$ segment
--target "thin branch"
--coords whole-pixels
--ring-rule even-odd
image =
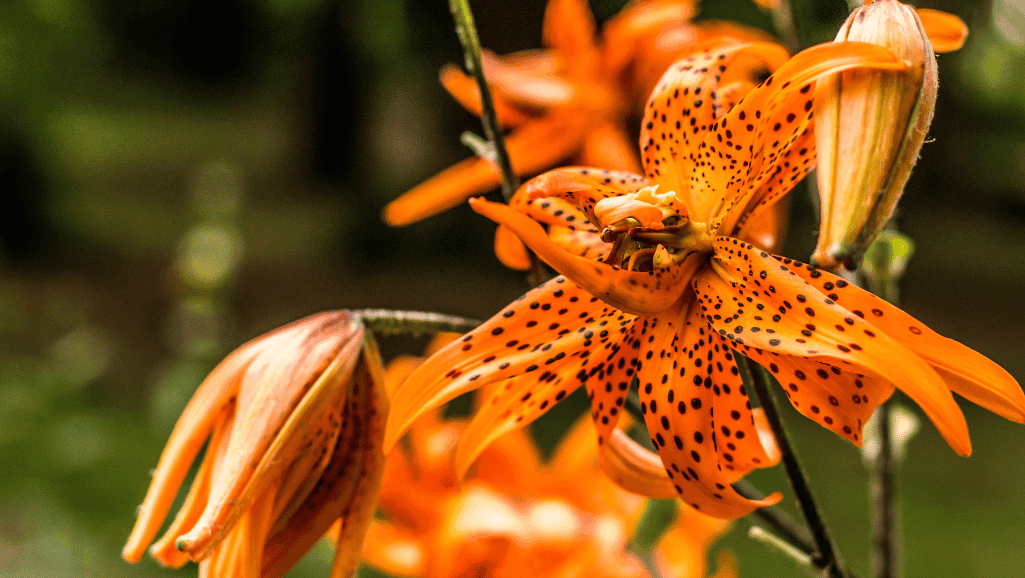
[[[483,158],[494,163],[499,170],[502,179],[501,188],[507,204],[521,184],[513,168],[504,141],[504,136],[498,121],[491,94],[482,65],[480,42],[468,0],[450,0],[450,7],[456,26],[457,33],[464,50],[466,68],[475,80],[480,93],[481,103],[481,117],[484,135],[488,142]],[[531,266],[527,273],[527,283],[533,287],[539,285],[551,276],[544,264],[533,252],[528,250]],[[478,155],[480,147],[472,146]]]
[[[771,391],[768,386],[770,378],[761,366],[741,356],[735,351],[741,376],[749,393],[753,390],[757,396],[777,443],[786,472],[810,531],[817,551],[813,559],[816,566],[824,570],[827,576],[838,578],[850,578],[838,551],[832,540],[816,504],[809,485],[785,430]]]
[[[376,334],[392,335],[397,334],[406,334],[417,335],[447,332],[465,333],[477,327],[482,322],[473,319],[427,312],[399,310],[373,309],[366,309],[357,312],[368,328]]]
[[[808,556],[813,556],[817,551],[815,543],[804,526],[795,521],[787,514],[775,506],[764,506],[755,510],[752,514],[766,523],[777,536]],[[751,500],[763,500],[766,496],[748,482],[741,480],[731,485],[741,496]]]

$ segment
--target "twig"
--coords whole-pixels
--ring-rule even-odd
[[[810,531],[817,551],[813,558],[815,565],[823,570],[826,576],[837,578],[850,578],[838,551],[832,540],[816,504],[809,485],[784,428],[772,394],[768,386],[770,378],[759,365],[734,352],[739,362],[737,366],[747,389],[755,392],[776,440],[786,472]],[[755,371],[751,371],[753,363]]]
[[[368,328],[375,333],[387,335],[396,334],[406,334],[419,335],[427,333],[451,332],[466,333],[481,324],[478,320],[429,312],[379,309],[366,309],[357,312]]]
[[[519,179],[513,169],[504,141],[504,137],[495,110],[492,97],[483,69],[481,55],[481,46],[468,0],[450,0],[450,7],[456,26],[456,31],[464,50],[466,68],[476,81],[480,93],[481,103],[481,117],[484,135],[489,144],[485,158],[497,165],[502,179],[501,188],[507,204],[520,185]],[[551,276],[544,265],[533,252],[529,252],[531,265],[527,275],[528,285],[537,286]]]

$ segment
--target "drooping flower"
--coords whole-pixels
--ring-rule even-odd
[[[156,536],[191,465],[208,438],[207,449],[183,506],[163,537],[149,551],[164,566],[179,568],[191,559],[200,563],[200,576],[276,577],[285,575],[337,520],[342,524],[333,576],[351,576],[358,566],[360,545],[373,513],[384,460],[380,447],[387,406],[378,354],[357,316],[345,310],[313,315],[252,340],[233,352],[213,370],[194,394],[175,427],[159,461],[133,531],[122,553],[125,560],[135,563]]]
[[[599,37],[595,21],[586,0],[549,0],[544,18],[542,37],[547,50],[526,52],[499,57],[484,52],[484,67],[495,102],[498,120],[508,132],[505,141],[514,172],[521,176],[531,176],[569,162],[611,169],[640,171],[640,163],[625,124],[629,115],[636,113],[663,70],[681,55],[727,39],[764,40],[766,34],[738,24],[717,22],[693,24],[688,21],[695,11],[693,0],[649,0],[632,3],[608,23]],[[382,218],[390,225],[402,227],[458,205],[470,197],[497,188],[502,180],[494,165],[475,156],[457,163],[399,197],[385,208]],[[479,116],[481,107],[476,82],[452,64],[441,70],[442,85],[467,109]],[[508,265],[524,269],[530,265],[521,261]]]
[[[907,70],[850,71],[820,82],[816,88],[816,150],[820,162],[817,174],[821,213],[821,226],[812,263],[833,270],[842,263],[853,270],[871,241],[880,233],[894,211],[917,159],[933,116],[938,86],[937,64],[932,45],[920,18],[913,8],[896,0],[876,0],[852,11],[837,36],[837,41],[851,40],[868,42],[888,48],[909,65]],[[932,30],[945,29],[952,33],[935,35],[949,38],[966,31],[962,21],[948,14],[945,21],[938,12],[933,18]]]
[[[407,442],[388,457],[380,501],[380,516],[372,522],[363,551],[366,563],[393,576],[435,578],[470,576],[516,577],[645,578],[650,576],[638,557],[626,548],[644,511],[646,500],[615,485],[600,472],[592,425],[586,419],[575,424],[546,464],[525,429],[508,432],[483,451],[467,477],[453,464],[452,452],[467,426],[465,419],[444,419],[434,411],[412,426]],[[680,515],[654,556],[665,577],[705,577],[704,558],[716,538],[729,526],[725,522],[704,516],[681,505]],[[405,358],[389,364],[385,381],[390,385],[404,378],[421,360]],[[677,572],[686,567],[690,573]]]
[[[582,384],[587,388],[603,457],[635,477],[635,487],[668,488],[702,513],[725,518],[739,517],[780,497],[750,502],[728,485],[746,472],[769,463],[736,364],[734,349],[769,369],[799,412],[858,445],[870,413],[898,387],[919,405],[956,452],[970,454],[967,426],[951,390],[1013,421],[1025,422],[1025,396],[1011,375],[975,351],[939,335],[911,316],[836,276],[765,252],[741,240],[761,211],[772,205],[815,166],[812,91],[815,81],[851,69],[904,69],[908,66],[883,47],[854,42],[817,45],[794,56],[736,104],[718,89],[733,76],[732,61],[739,55],[772,58],[773,45],[731,45],[686,58],[673,66],[653,93],[642,121],[641,144],[645,177],[582,169],[556,170],[531,182],[535,205],[554,197],[576,203],[606,244],[601,261],[579,256],[564,243],[555,243],[534,219],[509,206],[475,200],[474,209],[508,227],[562,276],[531,291],[478,328],[438,352],[413,373],[396,392],[384,442],[389,449],[414,419],[457,395],[489,383],[508,380],[474,417],[475,447],[502,431],[528,423]],[[666,473],[644,461],[642,452],[623,451],[615,428],[629,388],[636,381],[646,425]]]

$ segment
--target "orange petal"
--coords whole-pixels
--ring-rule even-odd
[[[392,576],[403,578],[411,578],[423,575],[426,565],[427,553],[421,540],[402,528],[381,520],[374,520],[370,526],[363,545],[362,554],[366,563]]]
[[[610,244],[604,242],[597,233],[550,225],[548,234],[552,242],[571,253],[593,261],[602,261],[608,253]]]
[[[578,257],[567,253],[548,238],[541,226],[529,218],[505,205],[474,199],[470,204],[474,210],[495,221],[508,227],[520,237],[539,257],[553,268],[586,289],[589,293],[617,308],[629,313],[643,314],[665,310],[677,301],[687,287],[686,282],[700,264],[700,255],[694,253],[682,263],[661,270],[645,272],[629,271]]]
[[[458,205],[469,198],[495,188],[501,183],[501,178],[496,168],[485,160],[475,157],[456,164],[415,187],[387,205],[383,213],[384,222],[392,226],[404,226],[431,216]],[[514,172],[521,177],[540,172],[567,158],[580,147],[587,129],[588,117],[581,112],[563,107],[554,110],[547,115],[524,123],[507,135],[505,143]]]
[[[941,53],[956,51],[962,47],[968,34],[968,29],[965,23],[955,15],[943,11],[928,9],[916,9],[925,31],[932,45],[934,52]]]
[[[788,355],[780,355],[753,349],[744,352],[755,361],[767,368],[779,382],[792,405],[802,414],[861,448],[863,438],[863,427],[868,421],[876,407],[889,398],[895,386],[887,380],[871,375],[863,375],[828,364]]]
[[[654,351],[664,352],[643,363],[638,372],[641,407],[650,437],[681,499],[704,514],[720,518],[742,517],[767,502],[751,501],[736,493],[729,485],[728,471],[741,473],[769,463],[755,428],[747,397],[725,340],[717,338],[701,317],[702,313],[696,303],[686,303],[684,308],[660,318],[646,317],[652,339],[650,346]]]
[[[523,185],[528,199],[537,200],[541,199],[567,201],[578,207],[593,225],[597,223],[593,206],[604,199],[616,197],[640,190],[649,184],[643,177],[624,171],[612,171],[582,167],[565,167],[546,172]],[[547,221],[539,219],[542,223]]]
[[[457,102],[467,110],[478,117],[482,115],[480,92],[475,79],[463,72],[457,65],[447,64],[440,71],[439,78],[442,85]],[[503,129],[507,129],[518,126],[529,120],[534,116],[506,102],[504,98],[499,95],[493,93],[493,103],[498,123]]]
[[[326,401],[336,399],[340,388],[347,387],[363,343],[363,327],[358,318],[344,311],[324,313],[309,317],[292,326],[292,330],[278,335],[283,338],[250,364],[240,386],[232,435],[228,443],[228,459],[212,483],[209,506],[192,530],[179,538],[177,546],[197,560],[202,559],[231,528],[269,481],[281,476],[285,467],[304,451],[305,427],[330,409]]]
[[[649,451],[635,442],[622,430],[614,429],[607,442],[601,446],[600,461],[601,468],[609,478],[622,488],[638,494],[661,499],[675,498],[678,494],[673,485],[659,456]]]
[[[596,23],[587,0],[549,0],[546,7],[542,29],[542,42],[561,56],[567,68],[584,77],[590,77],[597,74],[599,55],[596,39]]]
[[[192,463],[219,417],[237,393],[240,377],[246,366],[270,345],[287,327],[243,344],[218,365],[196,390],[175,426],[154,472],[152,481],[143,504],[139,508],[138,518],[122,554],[124,560],[134,563],[138,561],[149,543],[153,540],[169,510],[177,492]]]
[[[541,375],[546,370],[555,370],[591,353],[592,340],[603,344],[609,342],[608,333],[597,335],[607,327],[629,322],[633,317],[597,301],[583,289],[561,277],[550,281],[532,290],[476,329],[439,351],[420,366],[394,393],[392,410],[388,422],[385,446],[389,450],[415,419],[459,395],[487,384],[523,374]],[[564,385],[572,390],[578,383]]]
[[[266,541],[262,577],[277,578],[288,572],[328,530],[337,519],[341,518],[341,528],[337,543],[332,576],[352,576],[358,565],[362,542],[373,515],[383,472],[384,458],[381,448],[385,417],[388,411],[388,401],[384,391],[380,360],[375,347],[368,343],[364,345],[361,359],[352,376],[352,385],[343,410],[343,428],[329,464],[321,476],[319,482],[287,522]]]
[[[190,560],[189,556],[176,548],[175,543],[178,537],[192,528],[200,518],[207,504],[211,478],[215,469],[215,462],[218,457],[223,461],[224,447],[222,443],[226,431],[230,432],[231,422],[229,417],[232,413],[232,409],[226,409],[223,420],[216,425],[209,441],[206,453],[187,496],[174,520],[161,539],[151,546],[149,554],[163,566],[173,568],[180,568]]]
[[[940,376],[921,358],[868,322],[821,293],[794,273],[783,263],[769,255],[737,240],[719,237],[714,242],[713,266],[702,270],[694,277],[694,288],[706,319],[713,329],[736,343],[758,349],[821,361],[855,373],[877,375],[895,384],[924,410],[953,449],[961,455],[970,455],[970,443],[964,417]]]
[[[593,128],[587,135],[577,161],[583,165],[640,173],[642,169],[638,156],[636,142],[620,125],[610,122],[605,122]]]
[[[1020,423],[1025,423],[1025,394],[1015,379],[1001,367],[977,352],[951,339],[941,336],[907,313],[864,290],[830,273],[792,262],[788,268],[831,299],[852,312],[861,312],[870,323],[923,359],[939,372],[951,390],[1005,418]]]
[[[812,82],[821,77],[856,68],[899,70],[907,68],[907,64],[899,60],[885,48],[872,44],[853,42],[832,42],[814,46],[799,53],[788,60],[760,86],[752,91],[717,123],[713,125],[696,153],[712,160],[691,183],[691,194],[697,206],[696,221],[708,221],[701,216],[713,217],[710,212],[715,207],[715,221],[723,226],[720,231],[729,232],[748,205],[751,198],[765,180],[776,174],[783,161],[782,156],[808,127],[813,107]],[[791,188],[794,182],[787,182],[787,189]],[[719,202],[726,193],[726,203]],[[725,156],[718,162],[720,151]]]
[[[494,246],[496,255],[500,262],[507,267],[515,270],[526,271],[530,269],[531,265],[530,255],[525,246],[513,232],[503,225],[499,225],[496,230]]]
[[[716,47],[714,51],[693,54],[675,63],[663,76],[648,102],[643,119],[640,139],[642,160],[648,179],[661,185],[664,192],[675,191],[686,200],[693,220],[706,223],[714,200],[704,191],[690,191],[691,174],[697,163],[706,161],[697,157],[697,151],[709,130],[715,130],[715,120],[726,113],[717,91],[720,76],[730,70],[733,58],[739,55],[757,56],[772,70],[784,62],[788,55],[782,46],[767,44],[736,44]]]

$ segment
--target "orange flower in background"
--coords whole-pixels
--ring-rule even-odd
[[[332,576],[351,576],[358,566],[360,545],[373,512],[384,459],[380,447],[387,405],[379,357],[358,316],[345,311],[319,313],[245,343],[217,366],[199,387],[176,425],[160,459],[134,529],[122,554],[127,561],[136,562],[154,539],[190,467],[208,438],[207,450],[181,510],[165,534],[149,551],[162,565],[178,568],[191,559],[200,562],[200,576],[283,577],[338,519],[343,525]]]
[[[728,39],[761,40],[768,36],[752,28],[726,23],[690,24],[695,2],[650,0],[632,3],[606,25],[600,37],[590,8],[584,0],[549,0],[541,34],[547,49],[498,57],[484,52],[483,65],[493,95],[499,122],[509,132],[505,140],[513,170],[521,176],[534,175],[569,161],[586,165],[637,172],[641,169],[632,139],[624,125],[629,115],[637,112],[665,68],[683,53],[695,51],[709,42]],[[475,156],[454,165],[402,195],[386,207],[382,218],[392,226],[405,226],[458,205],[470,197],[496,188],[502,180],[497,169],[489,162]],[[480,115],[480,97],[475,81],[451,64],[441,70],[441,83],[467,110]],[[517,268],[527,268],[520,260]]]
[[[548,463],[544,463],[529,436],[522,428],[500,437],[480,454],[467,479],[452,460],[453,452],[467,425],[463,419],[443,419],[434,411],[411,427],[407,442],[388,456],[380,503],[381,517],[372,523],[364,548],[365,563],[394,576],[444,578],[475,575],[510,576],[649,577],[647,569],[627,546],[648,501],[613,484],[600,472],[592,428],[585,419],[569,431]],[[728,525],[681,506],[680,516],[664,538],[666,546],[654,554],[660,568],[674,571],[663,577],[705,576],[705,553]],[[422,360],[404,357],[389,365],[386,382],[397,385]],[[689,574],[677,572],[689,567]]]
[[[739,57],[778,61],[781,49],[773,45],[729,45],[681,60],[668,71],[650,99],[640,130],[645,178],[591,169],[563,169],[544,174],[528,185],[535,205],[555,198],[575,204],[606,243],[602,261],[581,257],[552,240],[536,221],[513,207],[477,200],[473,209],[508,227],[562,276],[537,288],[426,361],[396,391],[384,441],[389,449],[416,418],[458,395],[494,382],[506,383],[483,407],[470,427],[478,440],[530,422],[579,386],[587,387],[603,455],[614,452],[618,417],[632,382],[636,381],[647,428],[664,468],[660,471],[628,451],[615,457],[661,492],[666,486],[703,513],[722,518],[740,517],[780,496],[752,502],[735,493],[729,484],[750,470],[772,462],[759,436],[734,357],[735,349],[771,370],[798,411],[858,445],[864,423],[896,385],[917,402],[958,454],[970,454],[967,426],[951,390],[1013,421],[1025,422],[1025,395],[1012,377],[979,353],[938,335],[902,311],[838,277],[764,252],[742,241],[757,217],[786,193],[815,165],[812,91],[815,81],[854,68],[902,70],[908,66],[877,45],[848,42],[819,45],[797,54],[739,102],[719,88],[734,79],[733,60]]]

